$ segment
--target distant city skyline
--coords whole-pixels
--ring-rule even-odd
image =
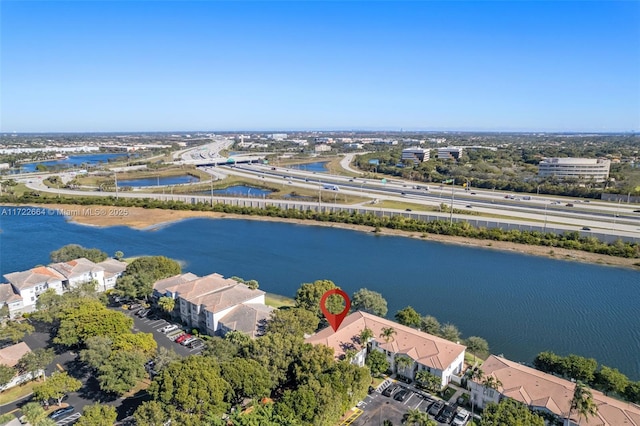
[[[567,132],[614,133],[640,130],[640,1],[543,2],[365,2],[249,2],[95,1],[47,2],[2,0],[0,18],[0,133],[94,132],[357,131]]]

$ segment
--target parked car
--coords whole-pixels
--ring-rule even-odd
[[[186,346],[198,339],[199,338],[195,337],[192,336],[180,342],[181,345]]]
[[[129,304],[128,310],[134,310],[139,309],[143,306],[142,305],[138,303],[134,303],[130,305]]]
[[[389,385],[382,393],[383,395],[389,397],[398,389],[398,385]]]
[[[171,331],[177,330],[179,328],[177,325],[173,324],[168,324],[170,325],[167,325],[158,329],[158,331],[163,333],[167,333]]]
[[[168,336],[169,340],[174,341],[181,336],[185,334],[186,333],[182,330],[176,330],[167,334],[167,338]]]
[[[141,317],[146,316],[149,312],[149,310],[144,308],[137,311],[136,311],[135,315]]]
[[[67,407],[61,408],[56,410],[49,415],[49,418],[53,419],[57,419],[62,417],[74,411],[74,407],[73,406],[69,406]]]
[[[185,340],[192,337],[190,334],[186,333],[175,339],[176,344],[177,343],[181,343]]]
[[[436,418],[437,421],[443,423],[450,424],[455,414],[456,410],[453,406],[447,404],[444,408]]]
[[[434,416],[438,415],[445,405],[444,401],[440,400],[436,400],[431,406],[428,411],[428,414]]]
[[[452,422],[453,425],[458,426],[465,426],[469,420],[470,414],[467,410],[461,409],[455,416]]]
[[[372,394],[375,390],[376,389],[372,386],[369,386],[368,390],[368,394]]]
[[[406,400],[410,395],[410,392],[406,389],[402,389],[393,396],[393,398],[397,401],[402,402]]]
[[[197,339],[189,343],[188,347],[192,349],[199,349],[203,347],[204,347],[204,343],[201,339]]]

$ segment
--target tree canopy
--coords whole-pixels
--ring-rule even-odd
[[[153,283],[159,280],[181,274],[181,265],[176,261],[163,256],[146,256],[135,259],[128,265],[122,277],[118,278],[115,288],[123,295],[136,298],[143,298],[149,296],[152,292]]]
[[[396,313],[394,317],[398,323],[411,327],[416,328],[420,327],[421,323],[422,323],[422,319],[419,313],[411,306],[407,306]]]
[[[65,262],[80,258],[85,258],[95,263],[101,262],[107,259],[108,257],[107,253],[95,248],[86,248],[76,244],[70,244],[50,253],[50,258],[53,263]]]
[[[362,288],[354,293],[351,301],[352,309],[356,311],[358,310],[370,313],[377,316],[383,317],[388,313],[387,302],[383,297],[382,294],[365,288]]]
[[[484,411],[479,426],[545,426],[544,419],[536,414],[532,413],[526,406],[510,398],[506,398],[497,403],[489,403]]]

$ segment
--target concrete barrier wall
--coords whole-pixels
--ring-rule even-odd
[[[257,208],[262,209],[271,206],[286,210],[291,209],[303,211],[308,210],[325,213],[345,212],[363,214],[370,214],[381,217],[401,216],[421,221],[450,220],[449,213],[438,214],[434,213],[404,212],[396,212],[373,207],[369,208],[361,206],[356,207],[339,205],[323,204],[287,200],[255,199],[246,198],[241,199],[233,198],[197,196],[183,196],[160,195],[154,198],[165,201],[180,201],[190,204],[202,203],[207,204],[224,204],[238,207]],[[481,218],[459,217],[454,213],[452,222],[466,222],[475,227],[480,228],[527,231],[549,232],[560,234],[571,231],[571,229],[540,225],[508,222],[493,219]],[[640,243],[640,237],[628,237],[611,235],[590,231],[578,231],[581,236],[592,236],[601,241],[612,243],[618,240]]]

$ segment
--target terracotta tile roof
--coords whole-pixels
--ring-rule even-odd
[[[17,301],[22,300],[22,297],[14,291],[13,286],[7,283],[5,284],[0,284],[0,307],[5,303],[9,303]]]
[[[2,364],[10,367],[14,367],[18,362],[22,356],[31,351],[27,344],[23,342],[19,343],[2,349],[0,349],[0,364]]]
[[[170,291],[173,293],[178,293],[181,298],[189,301],[195,298],[226,288],[232,287],[238,284],[237,281],[230,279],[226,279],[220,274],[215,273],[184,283],[178,284],[174,286],[166,288],[166,291]]]
[[[255,298],[265,294],[265,292],[260,290],[251,290],[246,285],[235,282],[237,283],[232,287],[226,287],[202,296],[193,298],[187,300],[195,305],[203,305],[208,312],[216,313],[237,305],[241,304]]]
[[[3,275],[13,286],[20,290],[30,288],[40,284],[49,283],[57,281],[64,281],[65,277],[53,269],[47,267],[41,266],[26,271],[16,272]]]
[[[560,416],[564,416],[568,413],[576,384],[572,382],[497,356],[491,355],[481,366],[486,377],[490,375],[501,381],[503,385],[497,389],[502,394],[531,406],[543,407]],[[584,419],[580,419],[580,424],[590,426],[615,426],[619,425],[640,426],[640,407],[608,397],[596,390],[591,390],[598,409],[598,415]],[[577,420],[576,414],[572,414],[573,419]]]
[[[162,294],[166,292],[168,288],[171,288],[187,282],[190,282],[200,277],[192,273],[184,273],[186,274],[177,275],[161,280],[157,281],[153,286],[154,290]]]
[[[98,272],[103,270],[103,268],[95,263],[85,258],[79,258],[67,262],[63,262],[52,264],[49,266],[54,269],[69,279],[86,274],[88,272]]]
[[[374,337],[380,348],[399,354],[406,354],[420,364],[442,370],[450,366],[458,356],[464,352],[467,347],[446,340],[371,314],[359,311],[347,316],[336,333],[329,327],[306,339],[307,343],[318,344],[324,344],[334,349],[336,358],[340,358],[347,350],[352,348],[358,351],[362,349],[358,336],[365,327],[372,330]],[[381,336],[382,328],[392,328],[397,332],[388,343]]]

